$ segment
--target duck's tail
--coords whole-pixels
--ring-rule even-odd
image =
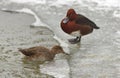
[[[19,51],[26,56],[31,56],[32,54],[24,49],[18,48],[18,52]]]
[[[91,21],[90,25],[95,29],[100,29],[100,27],[98,27],[95,23]]]
[[[96,26],[93,27],[96,29],[100,29],[100,27]]]

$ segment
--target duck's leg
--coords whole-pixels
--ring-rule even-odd
[[[78,36],[80,37],[76,37],[75,39],[71,39],[67,40],[72,44],[75,44],[81,41],[81,36]]]

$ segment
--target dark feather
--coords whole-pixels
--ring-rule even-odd
[[[96,29],[99,29],[98,25],[97,27],[95,23],[86,17],[80,14],[78,14],[78,16],[76,20],[74,21],[78,24],[84,25],[88,25]]]
[[[26,49],[19,49],[19,51],[23,54],[27,56],[31,56],[35,55],[35,52],[33,51],[29,51]]]

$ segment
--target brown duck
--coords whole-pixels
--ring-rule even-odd
[[[25,55],[28,59],[33,59],[31,60],[35,59],[41,61],[50,61],[54,59],[55,55],[61,53],[65,53],[66,54],[62,48],[61,46],[56,45],[52,47],[50,51],[48,48],[42,46],[38,46],[25,49],[19,49],[20,52]]]
[[[77,14],[74,9],[69,9],[67,12],[66,16],[61,22],[61,27],[64,32],[71,35],[77,37],[74,39],[69,39],[69,42],[73,44],[75,44],[81,41],[81,37],[85,35],[89,34],[93,32],[93,29],[99,29],[99,27],[92,21],[86,17],[80,14]]]

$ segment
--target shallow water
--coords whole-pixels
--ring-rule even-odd
[[[45,4],[41,4],[31,5],[11,3],[6,5],[1,5],[1,8],[5,8],[14,10],[22,8],[28,8],[35,12],[41,20],[43,22],[49,26],[52,30],[52,31],[46,28],[42,27],[34,28],[30,28],[30,24],[36,20],[33,17],[33,16],[22,13],[17,13],[19,14],[13,13],[14,14],[9,13],[5,13],[1,12],[2,16],[1,14],[0,19],[1,19],[0,24],[1,28],[0,29],[1,36],[0,39],[0,43],[1,47],[0,48],[1,52],[0,61],[1,66],[0,70],[1,78],[4,78],[9,76],[9,78],[41,78],[50,78],[53,76],[57,78],[119,78],[120,76],[120,27],[120,23],[119,22],[120,18],[114,15],[116,11],[117,11],[119,15],[119,8],[113,7],[108,8],[102,7],[98,7],[96,3],[94,3],[90,4],[90,2],[86,2],[86,6],[81,6],[76,3],[73,3],[72,6],[64,5],[58,7],[58,6],[50,4],[53,1],[49,1]],[[60,29],[59,24],[61,20],[65,15],[66,11],[69,7],[75,8],[77,12],[87,16],[89,18],[95,22],[101,28],[98,30],[94,30],[94,32],[93,33],[82,38],[81,44],[73,45],[68,43],[67,40],[70,36],[62,34],[66,34]],[[54,45],[59,44],[54,38],[53,39],[55,33],[59,39],[60,38],[64,42],[69,45],[68,47],[70,55],[68,58],[63,58],[64,56],[57,57],[57,59],[51,62],[43,63],[45,64],[28,63],[24,62],[23,55],[19,53],[18,54],[17,48],[21,47],[29,47],[39,45],[45,46],[49,48]],[[6,19],[2,21],[1,17],[2,18]],[[16,20],[11,20],[11,18]],[[6,17],[7,19],[3,18]],[[45,5],[47,4],[48,6]],[[21,21],[16,21],[19,20]]]

